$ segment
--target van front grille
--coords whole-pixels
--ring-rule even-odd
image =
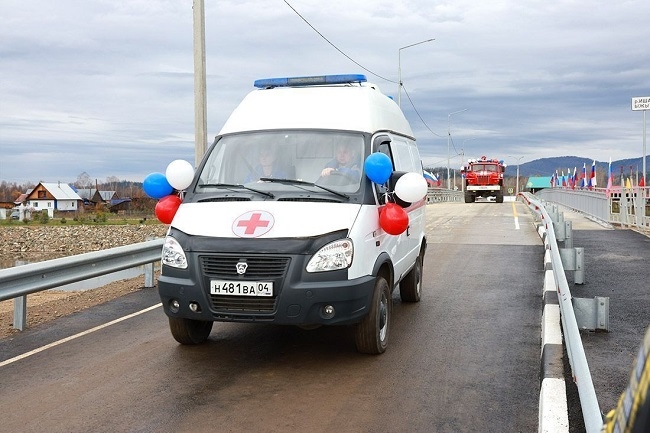
[[[243,277],[248,280],[254,280],[260,278],[267,279],[278,279],[284,277],[289,266],[290,258],[286,257],[252,257],[244,255],[238,256],[205,255],[200,257],[200,261],[203,275],[210,278],[235,278],[240,279]],[[247,263],[246,270],[243,276],[237,273],[237,264],[243,262]]]
[[[276,306],[277,294],[288,271],[290,261],[290,257],[256,256],[252,257],[244,255],[239,256],[225,255],[206,255],[200,256],[201,271],[204,277],[206,290],[209,290],[211,280],[217,279],[237,281],[272,281],[274,285],[274,296],[270,297],[242,296],[218,295],[209,294],[214,317],[221,320],[238,321],[272,321]],[[246,263],[246,269],[243,275],[237,274],[238,264]]]

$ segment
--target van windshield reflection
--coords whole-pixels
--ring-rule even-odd
[[[265,184],[297,185],[314,186],[322,190],[345,197],[360,190],[361,186],[364,150],[364,136],[359,133],[328,131],[263,131],[222,136],[212,148],[199,177],[197,192],[205,192],[206,185],[228,185],[228,187],[247,188],[254,190],[265,189]]]

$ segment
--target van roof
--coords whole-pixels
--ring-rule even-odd
[[[233,112],[220,131],[220,135],[237,132],[261,130],[296,129],[325,129],[357,131],[371,133],[378,131],[391,131],[413,137],[411,127],[398,106],[392,99],[382,93],[376,85],[364,82],[366,77],[355,75],[349,75],[358,78],[353,81],[336,84],[329,83],[312,85],[301,83],[292,85],[289,77],[281,86],[282,81],[257,80],[256,85],[268,82],[277,83],[273,86],[265,87],[250,92]],[[297,77],[307,79],[314,77]]]

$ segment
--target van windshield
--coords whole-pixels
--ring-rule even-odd
[[[197,192],[205,192],[213,186],[222,184],[235,185],[244,185],[258,189],[266,189],[275,191],[279,189],[290,190],[303,183],[274,182],[270,179],[287,179],[316,184],[341,193],[352,193],[359,190],[362,178],[364,139],[363,134],[332,131],[264,131],[229,135],[220,138],[211,151],[199,177]]]

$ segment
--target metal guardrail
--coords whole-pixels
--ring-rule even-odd
[[[600,433],[603,423],[603,417],[597,399],[573,307],[572,298],[557,242],[551,217],[544,206],[538,198],[527,192],[521,195],[532,211],[540,217],[544,225],[554,279],[556,289],[560,306],[562,330],[574,380],[577,386],[585,425],[586,433]]]
[[[165,239],[156,239],[135,244],[29,264],[0,270],[0,301],[14,299],[14,328],[23,330],[26,319],[26,295],[107,274],[143,265],[151,265],[145,268],[145,287],[153,287],[153,263],[160,260],[162,247]]]
[[[445,189],[443,188],[429,187],[427,193],[426,200],[427,204],[441,202],[463,202],[464,198],[463,192],[461,191]]]

